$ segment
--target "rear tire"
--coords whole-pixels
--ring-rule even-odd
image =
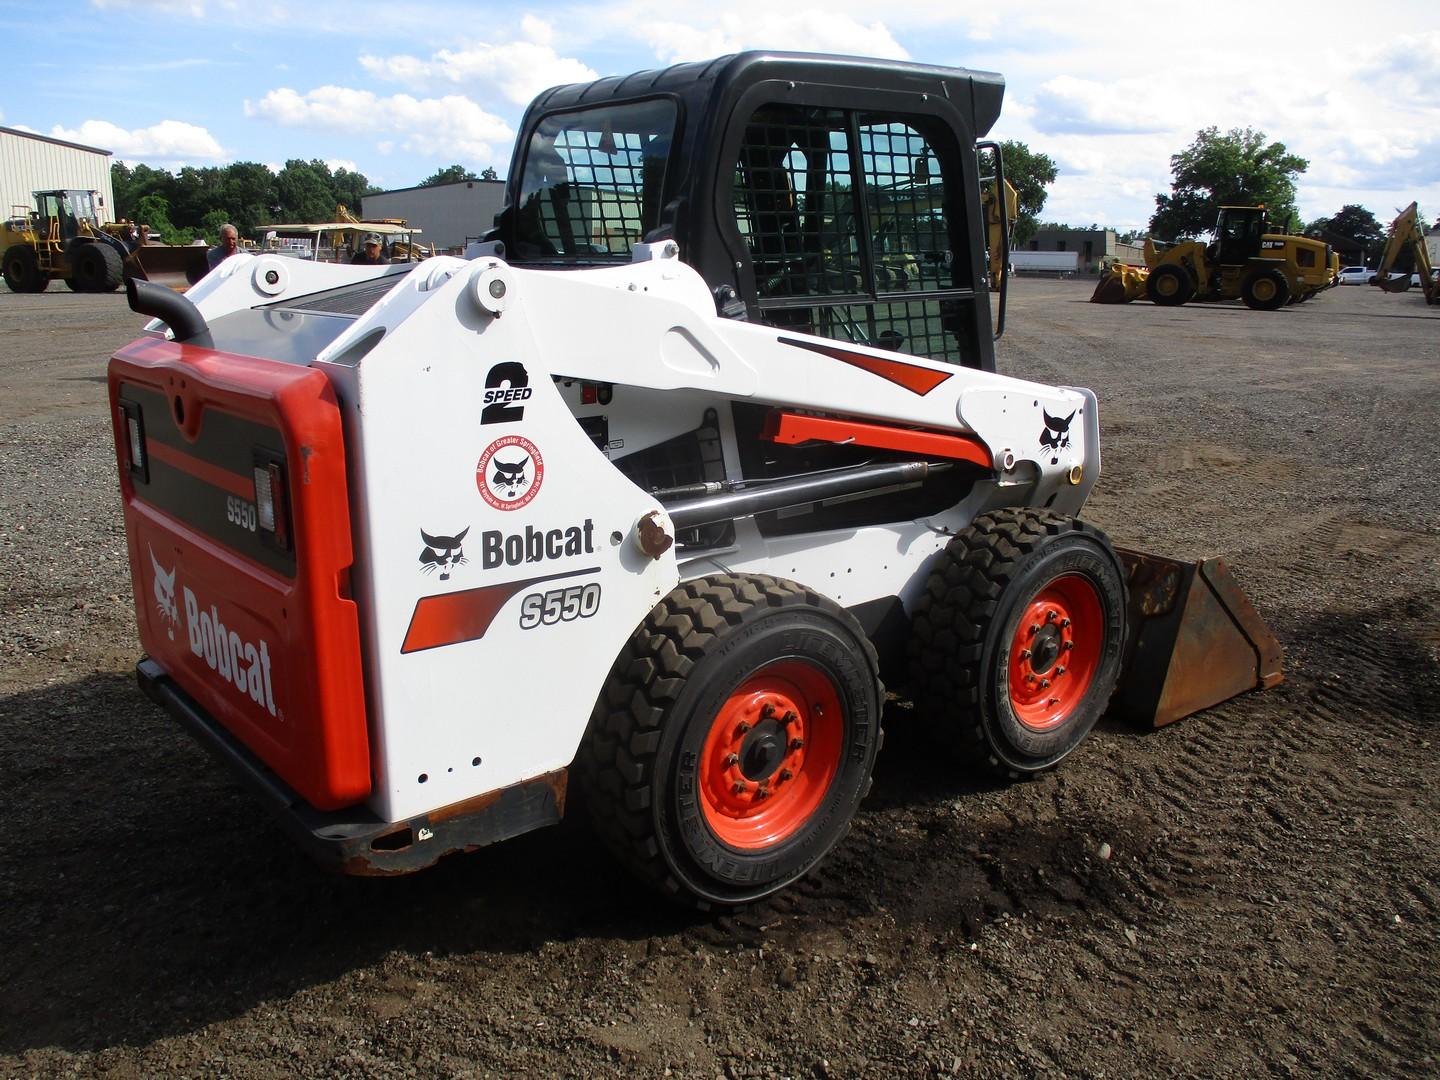
[[[736,908],[779,890],[812,869],[842,837],[867,789],[880,740],[883,696],[875,651],[854,618],[832,602],[789,582],[758,575],[716,575],[684,583],[655,607],[625,645],[601,694],[576,765],[584,795],[602,841],[636,874],[679,902],[704,910]]]
[[[1254,310],[1271,311],[1277,310],[1288,302],[1291,294],[1288,282],[1279,270],[1270,268],[1256,270],[1247,275],[1241,285],[1241,297],[1246,306]]]
[[[82,292],[114,292],[123,280],[123,261],[117,252],[108,246],[100,243],[85,243],[77,247],[71,254],[72,277]]]
[[[6,284],[13,293],[39,293],[45,291],[50,279],[40,270],[34,250],[27,245],[17,244],[8,249],[3,256],[3,274]]]
[[[1152,302],[1161,306],[1181,306],[1194,295],[1196,288],[1185,268],[1171,264],[1161,266],[1151,271],[1146,282],[1147,295]]]
[[[1082,742],[1105,709],[1118,679],[1125,634],[1126,598],[1123,569],[1105,534],[1077,520],[1033,509],[1007,509],[984,515],[950,541],[915,608],[909,672],[917,710],[963,758],[995,774],[1014,779],[1053,768]]]

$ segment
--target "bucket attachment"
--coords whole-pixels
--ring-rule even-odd
[[[1146,297],[1145,282],[1149,272],[1144,268],[1131,266],[1117,261],[1110,264],[1102,275],[1090,299],[1092,303],[1126,303]]]
[[[207,247],[196,245],[189,246],[148,244],[136,248],[124,263],[124,276],[165,286],[182,293],[208,272]]]
[[[1180,562],[1130,550],[1117,549],[1127,571],[1130,631],[1120,680],[1110,711],[1147,726],[1158,728],[1247,691],[1272,687],[1283,681],[1280,646],[1234,580],[1222,558],[1209,558],[1196,563]]]

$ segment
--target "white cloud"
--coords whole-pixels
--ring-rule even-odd
[[[827,9],[814,8],[786,11],[772,9],[741,12],[728,10],[706,19],[709,12],[687,11],[684,19],[637,17],[630,30],[656,52],[657,57],[667,63],[706,59],[750,48],[777,49],[907,59],[911,56],[882,22],[862,23],[850,15]]]
[[[1068,133],[1106,134],[1125,133],[1147,133],[1167,130],[1171,125],[1170,117],[1154,107],[1155,95],[1149,91],[1149,80],[1123,78],[1103,83],[1068,75],[1060,75],[1041,84],[1033,99],[1033,122],[1038,130],[1049,134]]]
[[[171,164],[181,164],[202,161],[221,161],[227,153],[206,128],[176,120],[165,120],[145,128],[127,129],[103,120],[87,120],[74,130],[57,125],[49,132],[53,137],[109,150],[119,159]]]
[[[325,163],[332,173],[337,172],[342,169],[353,173],[359,171],[356,162],[350,159],[332,159],[325,159]]]
[[[478,43],[455,49],[440,49],[425,60],[408,54],[386,56],[362,55],[359,64],[373,76],[421,90],[439,87],[471,88],[486,96],[497,93],[515,105],[526,105],[537,93],[558,84],[593,81],[599,75],[579,60],[558,55],[551,43],[554,29],[544,21],[527,14],[520,24],[526,40],[500,44]]]
[[[126,10],[137,9],[143,11],[152,11],[164,14],[179,14],[188,15],[194,18],[202,18],[206,12],[206,3],[202,0],[91,0],[91,7],[102,10]]]
[[[495,146],[505,147],[514,136],[506,122],[460,94],[420,99],[404,94],[382,97],[370,91],[329,85],[301,94],[290,88],[273,89],[257,102],[244,102],[245,115],[262,118],[285,126],[319,128],[378,140],[374,143],[385,152],[394,147],[414,153],[490,163],[495,159]]]

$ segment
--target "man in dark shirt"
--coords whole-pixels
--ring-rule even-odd
[[[207,260],[208,270],[212,270],[224,260],[237,253],[238,249],[238,231],[234,225],[228,223],[221,226],[219,232],[219,244],[207,250]]]
[[[387,265],[390,261],[381,254],[381,238],[376,234],[370,234],[365,237],[363,248],[353,256],[351,263],[359,265]]]

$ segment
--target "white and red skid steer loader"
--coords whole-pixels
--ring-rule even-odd
[[[976,144],[998,116],[1004,82],[989,73],[843,58],[750,53],[546,92],[529,107],[508,181],[507,204],[474,260],[438,257],[413,266],[340,266],[238,254],[183,296],[131,281],[131,307],[155,320],[110,362],[109,378],[146,692],[241,772],[314,855],[352,874],[395,874],[559,820],[573,770],[601,834],[635,872],[682,901],[706,908],[742,905],[793,882],[837,843],[865,793],[881,738],[882,670],[915,698],[918,712],[974,763],[1016,777],[1054,767],[1113,703],[1158,724],[1279,678],[1278,650],[1217,560],[1192,567],[1121,552],[1077,517],[1101,469],[1095,395],[996,374],[990,297],[981,188],[1004,184],[995,144]]]

